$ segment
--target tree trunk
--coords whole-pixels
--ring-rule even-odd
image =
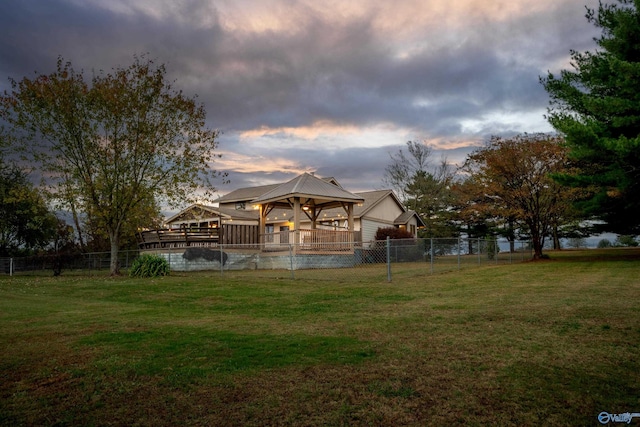
[[[558,228],[557,226],[553,226],[553,233],[552,231],[553,237],[553,244],[554,250],[560,250],[562,249],[558,232]]]
[[[109,232],[110,245],[111,249],[110,264],[110,276],[116,276],[120,275],[120,268],[118,260],[119,248],[119,232]]]
[[[83,237],[82,236],[82,232],[77,212],[75,208],[75,206],[72,202],[71,207],[74,224],[75,225],[81,250],[84,253],[86,249]]]
[[[532,243],[534,252],[533,259],[537,260],[542,258],[542,254],[543,244],[541,237],[536,235],[534,237],[532,234]]]
[[[515,238],[514,225],[514,221],[511,217],[508,220],[508,234],[507,239],[509,243],[510,250],[510,254],[515,252]]]

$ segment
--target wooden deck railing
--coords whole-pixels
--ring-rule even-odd
[[[241,248],[246,247],[261,247],[265,250],[270,251],[288,250],[296,241],[296,231],[292,230],[265,234],[258,236],[257,231],[257,226],[223,225],[222,228],[161,229],[138,232],[139,249],[146,249],[201,247],[216,247],[221,244],[225,246]],[[305,251],[340,251],[353,249],[354,235],[356,239],[360,234],[347,231],[342,231],[315,229],[316,230],[304,229],[299,231],[299,243],[295,248]]]
[[[205,228],[173,229],[160,229],[138,232],[139,248],[144,249],[169,248],[175,248],[195,246],[209,247],[210,246],[217,246],[219,242],[219,228]]]
[[[303,229],[299,231],[300,240],[297,247],[304,251],[339,251],[353,249],[354,233],[347,231],[324,230],[320,229],[313,230],[309,229]],[[265,250],[280,250],[287,249],[291,245],[295,245],[295,235],[296,231],[291,230],[287,231],[271,233],[261,235]]]

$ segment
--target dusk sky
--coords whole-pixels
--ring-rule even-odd
[[[209,126],[223,131],[218,152],[224,155],[214,168],[229,173],[230,183],[217,186],[221,195],[236,188],[286,181],[305,171],[336,178],[349,191],[382,189],[382,174],[391,157],[410,140],[423,141],[436,147],[434,163],[444,156],[452,163],[461,163],[469,152],[492,136],[552,131],[544,118],[549,99],[538,77],[569,67],[570,50],[594,50],[598,30],[585,19],[585,6],[597,7],[597,0],[397,0],[392,2],[364,0],[335,1],[239,0],[3,0],[0,16],[0,91],[10,89],[8,79],[53,72],[59,55],[90,76],[92,71],[130,65],[134,55],[144,54],[165,66],[175,86],[205,105]]]

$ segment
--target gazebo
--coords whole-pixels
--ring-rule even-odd
[[[259,234],[264,237],[266,229],[266,218],[273,209],[291,209],[293,213],[293,248],[294,252],[304,244],[312,244],[327,243],[328,239],[335,243],[349,243],[352,247],[354,228],[353,209],[354,205],[364,203],[364,198],[349,192],[338,186],[318,178],[311,174],[305,173],[254,199],[251,203],[259,206]],[[347,214],[348,232],[339,232],[316,229],[318,219],[323,210],[342,207]],[[311,230],[300,230],[301,214],[305,214],[311,223]]]

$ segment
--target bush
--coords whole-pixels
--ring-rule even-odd
[[[130,277],[156,277],[168,275],[170,270],[169,264],[166,259],[157,255],[141,255],[133,261],[129,273]]]
[[[600,248],[609,248],[613,246],[610,240],[606,239],[601,239],[598,243],[597,247]]]
[[[616,239],[615,246],[622,247],[636,247],[638,246],[638,242],[635,237],[636,236],[625,235],[621,235]]]
[[[381,241],[386,240],[387,236],[391,239],[405,239],[414,237],[412,233],[405,229],[398,228],[392,227],[386,228],[378,228],[375,236],[375,240]]]

